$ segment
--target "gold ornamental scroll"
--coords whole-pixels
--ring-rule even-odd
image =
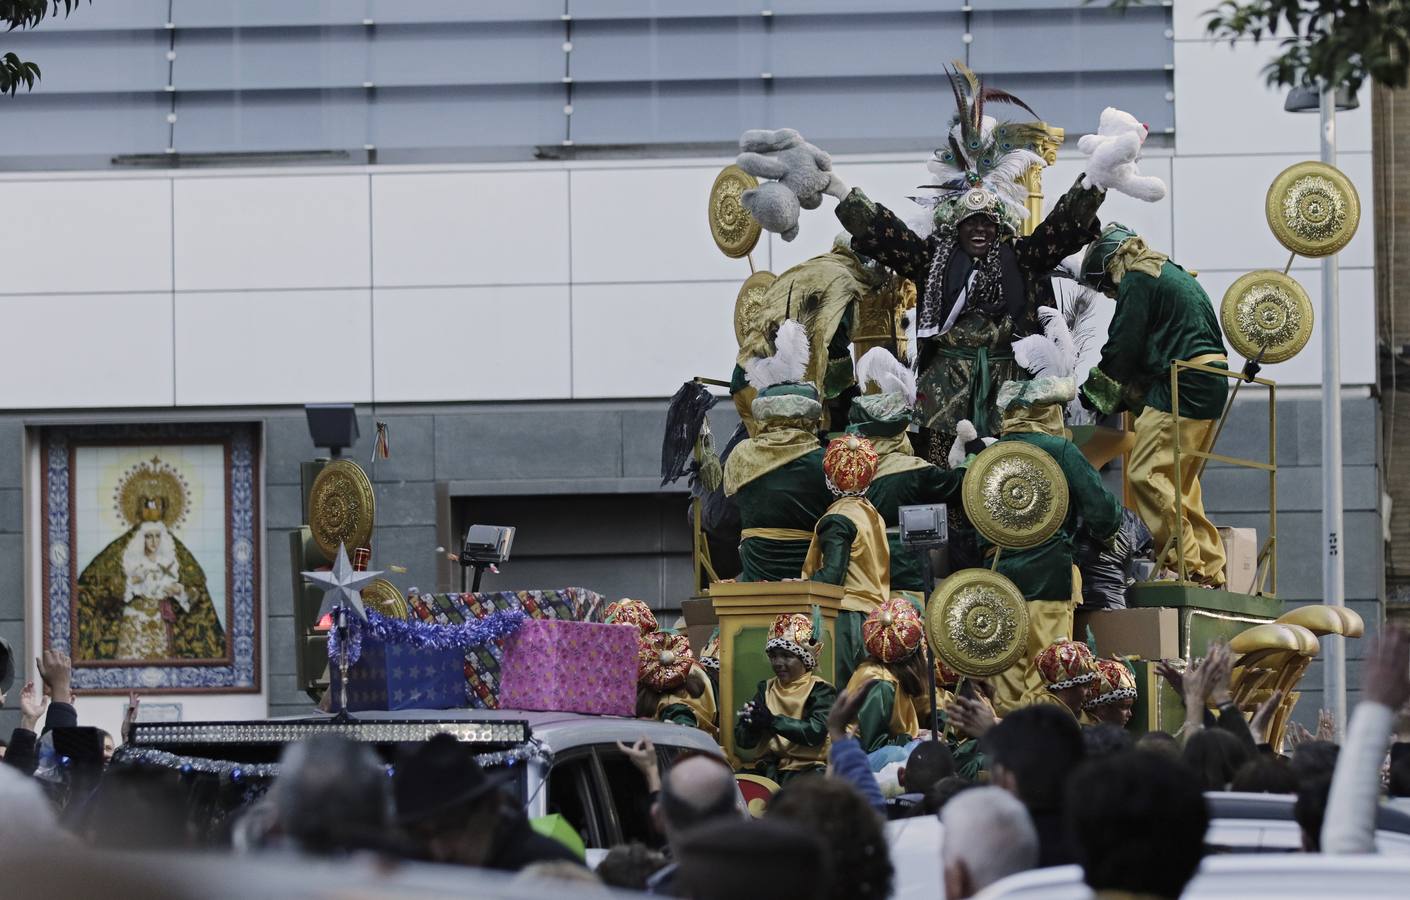
[[[763,331],[763,321],[765,309],[764,297],[768,288],[778,278],[774,273],[761,270],[750,275],[741,286],[735,302],[733,322],[738,347],[743,348],[750,334]]]
[[[966,516],[983,537],[999,547],[1007,549],[1026,549],[1038,545],[1053,535],[1065,520],[1068,511],[1069,495],[1066,479],[1056,460],[1041,448],[1019,441],[1000,441],[983,450],[968,467],[962,483],[962,500]]]
[[[322,469],[315,479],[309,493],[308,523],[315,542],[328,558],[336,557],[340,543],[350,549],[367,546],[373,530],[375,506],[375,498],[371,481],[359,465],[347,459],[335,459]]]
[[[1310,299],[1300,284],[1287,274],[1273,270],[1259,270],[1243,275],[1230,286],[1221,303],[1221,326],[1233,349],[1245,358],[1269,364],[1282,362],[1292,358],[1304,348],[1311,334],[1315,312]]]
[[[961,676],[981,678],[1005,671],[1021,658],[1028,638],[1028,611],[1022,593],[1012,581],[997,572],[978,568],[961,570],[949,576],[937,587],[926,607],[925,630],[930,646],[936,657]]]
[[[1358,228],[1360,217],[1359,197],[1354,186],[1344,173],[1332,166],[1318,161],[1303,161],[1290,166],[1275,178],[1266,195],[1265,212],[1269,226],[1280,243],[1294,254],[1306,257],[1322,257],[1338,252],[1351,240]]]
[[[763,227],[743,207],[740,199],[743,192],[759,186],[757,179],[736,165],[731,164],[722,169],[712,185],[707,206],[708,221],[712,236],[720,250],[729,258],[741,258],[749,255],[760,239]]]
[[[1029,194],[1026,203],[1027,215],[1023,227],[1024,235],[1032,234],[1043,217],[1042,167],[1033,164],[1022,174],[1021,179]],[[1049,137],[1032,149],[1042,158],[1048,166],[1055,164],[1058,150],[1065,139],[1065,129],[1043,123]]]
[[[393,583],[383,578],[377,578],[362,589],[360,595],[365,605],[374,609],[383,616],[405,620],[412,618],[405,596]]]

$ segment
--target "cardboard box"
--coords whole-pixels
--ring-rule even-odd
[[[500,698],[501,708],[613,715],[631,717],[636,713],[639,631],[633,626],[544,619],[529,620],[505,641]]]
[[[1226,580],[1225,590],[1234,593],[1250,594],[1254,593],[1258,570],[1258,538],[1256,529],[1222,526],[1217,529],[1222,541],[1226,557],[1226,564],[1225,568]]]
[[[348,669],[348,711],[391,711],[411,709],[451,709],[465,706],[464,652],[456,648],[435,650],[400,644],[386,644],[364,633],[359,658]],[[341,695],[339,668],[335,661],[330,667],[330,689],[335,712]]]
[[[692,651],[698,658],[702,650],[718,626],[718,617],[714,611],[712,599],[708,596],[695,597],[682,601],[681,608],[686,632]]]
[[[1146,661],[1181,657],[1179,610],[1171,608],[1132,608],[1122,610],[1078,611],[1075,618],[1075,640],[1085,641],[1089,627],[1095,639],[1097,654],[1101,656],[1133,656]]]

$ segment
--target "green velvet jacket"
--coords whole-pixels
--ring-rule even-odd
[[[1045,451],[1057,461],[1066,479],[1069,492],[1069,504],[1067,517],[1054,535],[1043,543],[1025,550],[1004,550],[1000,555],[998,571],[1013,581],[1027,600],[1067,601],[1072,595],[1072,574],[1077,534],[1081,531],[1102,542],[1110,541],[1122,522],[1122,508],[1119,502],[1104,486],[1097,472],[1073,443],[1063,438],[1041,433],[1017,433],[1003,436],[999,441],[1020,441],[1036,446]],[[981,547],[992,547],[981,537]]]
[[[924,468],[918,468],[876,478],[867,491],[867,498],[881,515],[888,528],[888,543],[891,555],[890,586],[893,593],[899,591],[924,591],[922,559],[903,545],[899,534],[892,530],[899,528],[899,508],[903,506],[941,503],[952,504],[960,502],[960,491],[964,473],[963,469],[949,470],[930,465]]]
[[[756,537],[744,537],[740,546],[742,569],[739,581],[777,581],[800,576],[811,540],[811,533],[834,499],[827,487],[822,469],[823,449],[819,449],[744,484],[734,496],[740,512],[742,528],[787,528],[809,533],[809,537],[796,540],[779,540]]]
[[[1137,271],[1126,272],[1119,285],[1115,311],[1098,366],[1094,368],[1081,389],[1091,405],[1106,414],[1143,405],[1171,413],[1170,367],[1173,360],[1189,360],[1205,354],[1226,353],[1218,317],[1209,298],[1196,279],[1175,263],[1164,262],[1159,279]],[[1180,416],[1201,419],[1218,419],[1227,398],[1228,382],[1226,378],[1188,371],[1180,376]]]

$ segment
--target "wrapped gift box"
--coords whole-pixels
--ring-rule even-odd
[[[439,650],[419,649],[408,645],[386,644],[364,634],[359,659],[349,667],[347,709],[351,711],[460,708],[466,705],[465,681],[463,671],[465,653],[459,649]],[[331,692],[335,712],[340,701],[340,674],[336,659],[330,663]]]
[[[528,621],[505,642],[501,673],[500,706],[515,709],[634,716],[636,702],[638,665],[638,630],[633,626],[544,619]]]
[[[601,595],[583,588],[570,587],[561,589],[471,593],[415,594],[408,600],[413,614],[420,621],[440,624],[458,624],[504,610],[521,610],[532,619],[556,619],[580,621],[600,620],[604,606]],[[500,692],[502,648],[496,643],[467,651],[463,663],[466,700],[472,708],[498,708]]]

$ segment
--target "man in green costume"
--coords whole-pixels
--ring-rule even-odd
[[[819,623],[800,613],[778,615],[771,627],[765,649],[776,677],[759,682],[755,696],[740,709],[735,719],[735,741],[738,748],[758,751],[744,769],[782,784],[801,774],[821,774],[826,768],[830,741],[827,720],[837,697],[837,690],[814,672],[822,647]]]
[[[914,416],[916,381],[914,373],[883,348],[878,347],[868,351],[858,363],[858,380],[864,389],[875,384],[883,393],[865,394],[852,402],[848,432],[869,437],[879,457],[876,473],[865,495],[886,523],[890,555],[890,592],[904,593],[920,601],[924,592],[923,559],[900,542],[899,511],[901,506],[928,504],[958,504],[964,469],[943,469],[915,455],[906,432]]]
[[[1089,248],[1082,263],[1082,281],[1116,299],[1116,308],[1098,366],[1093,368],[1080,390],[1082,405],[1106,415],[1128,409],[1138,414],[1128,474],[1135,510],[1150,529],[1165,566],[1175,569],[1182,554],[1190,579],[1215,588],[1225,583],[1222,539],[1205,514],[1197,472],[1200,460],[1186,455],[1176,473],[1174,447],[1176,430],[1183,450],[1205,450],[1228,397],[1228,380],[1222,376],[1187,370],[1179,374],[1179,416],[1173,414],[1170,374],[1172,359],[1228,370],[1227,357],[1217,316],[1206,293],[1190,273],[1151,248],[1127,227],[1113,222]],[[1179,553],[1174,545],[1177,514],[1181,519]]]
[[[760,392],[751,405],[759,432],[736,446],[724,467],[724,492],[738,503],[742,527],[740,549],[742,568],[739,581],[779,581],[799,578],[816,523],[832,501],[822,470],[823,451],[815,434],[821,412],[816,387],[802,381],[808,357],[808,340],[801,325],[792,319],[781,324],[775,342],[778,351],[773,357],[752,359],[745,369],[751,384]]]
[[[1078,530],[1107,545],[1119,541],[1123,507],[1102,483],[1100,476],[1075,445],[1064,436],[1063,406],[1075,397],[1075,384],[1070,377],[1045,377],[1003,384],[998,395],[1005,411],[998,448],[1006,442],[1023,442],[1042,449],[1058,463],[1066,482],[1069,498],[1067,517],[1054,535],[1031,549],[1001,551],[997,570],[1014,582],[1026,599],[1029,615],[1029,635],[1023,658],[994,679],[995,707],[1001,715],[1020,705],[1024,696],[1043,687],[1033,662],[1041,651],[1059,639],[1072,639],[1073,613],[1081,601],[1080,577],[1074,561]],[[1045,319],[1061,322],[1061,316],[1055,312]],[[990,557],[996,550],[981,539]]]

